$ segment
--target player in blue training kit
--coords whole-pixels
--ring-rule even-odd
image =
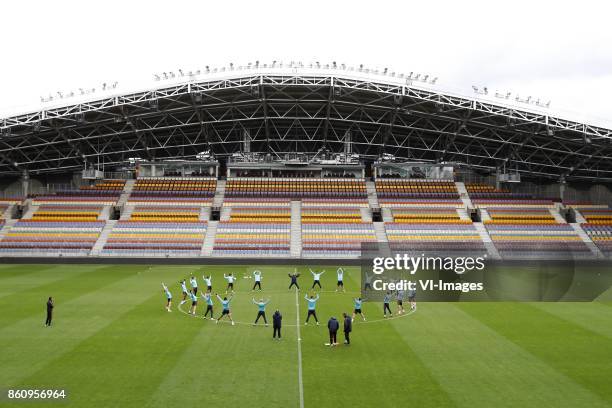
[[[317,295],[315,299],[315,297],[311,295],[310,298],[306,294],[305,297],[306,301],[307,299],[308,305],[308,312],[307,317],[305,323],[306,326],[311,316],[313,316],[315,320],[317,325],[319,325],[319,322],[316,313],[316,303],[319,299],[319,295]]]
[[[344,272],[345,271],[341,267],[337,269],[337,287],[336,292],[341,288],[344,293],[345,291],[343,280]]]
[[[262,290],[261,283],[262,276],[261,271],[257,270],[253,271],[254,280],[255,280],[252,290],[253,291],[254,291],[256,287],[260,290]]]
[[[211,293],[212,293],[212,278],[209,274],[209,276],[203,276],[203,279],[207,286],[207,291]]]
[[[202,294],[202,296],[206,302],[207,306],[207,308],[204,314],[204,318],[206,319],[208,315],[209,311],[210,313],[210,320],[213,320],[213,301],[212,296],[210,292],[206,292],[205,294]]]
[[[167,286],[163,283],[162,282],[162,286],[166,296],[167,300],[166,307],[165,307],[168,312],[171,312],[172,296],[172,295]]]
[[[236,279],[234,275],[231,272],[229,275],[225,275],[224,273],[224,278],[227,280],[228,284],[226,289],[226,293],[231,290],[232,293],[234,293],[234,283]]]
[[[404,296],[405,294],[403,290],[398,290],[396,294],[396,300],[398,308],[398,314],[403,314],[405,311],[403,306],[403,302]]]
[[[190,314],[194,316],[195,316],[197,306],[198,298],[196,294],[192,292],[193,293],[190,293],[191,302],[192,300],[191,307],[189,313]]]
[[[383,299],[384,305],[383,310],[384,318],[388,317],[386,316],[387,310],[391,316],[393,315],[390,308],[391,295],[390,292],[387,291],[384,297],[384,301]]]
[[[233,297],[234,296],[230,296],[229,299],[227,297],[221,298],[217,293],[217,298],[218,298],[222,305],[222,314],[216,321],[217,324],[223,317],[227,315],[230,320],[232,325],[234,325],[235,324],[232,318],[230,308],[230,303]]]
[[[369,275],[366,271],[365,275],[364,292],[368,290],[372,290],[372,281],[373,275]]]
[[[255,326],[260,318],[262,316],[266,327],[268,325],[265,313],[265,309],[266,305],[270,302],[269,298],[266,302],[262,299],[258,302],[253,297],[253,303],[257,305],[258,307],[258,313],[254,323],[252,324]]]
[[[361,315],[364,322],[366,318],[362,311],[362,302],[366,299],[359,297],[354,299],[354,311],[352,315],[352,320],[353,322],[357,314]]]
[[[184,278],[181,282],[181,287],[183,298],[180,304],[182,305],[183,304],[187,301],[187,297],[189,292],[186,286],[186,282]]]
[[[196,278],[192,275],[190,279],[190,283],[192,288],[193,294],[197,296],[198,287]]]
[[[408,299],[410,303],[411,310],[416,311],[416,290],[410,290],[408,293]]]
[[[312,289],[314,289],[315,285],[318,285],[320,289],[322,289],[321,282],[320,284],[320,279],[321,275],[325,273],[325,270],[324,270],[320,272],[315,272],[311,270],[310,271],[313,276],[313,284],[311,288]]]

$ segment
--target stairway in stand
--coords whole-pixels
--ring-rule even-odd
[[[104,245],[105,245],[112,230],[117,222],[116,220],[107,220],[105,226],[99,236],[90,253],[90,255],[100,255],[103,249]]]
[[[206,234],[203,243],[201,252],[201,256],[211,256],[213,251],[215,239],[217,228],[219,221],[209,221],[207,224]]]
[[[591,251],[597,258],[601,259],[606,258],[597,246],[591,239],[585,231],[584,231],[579,223],[570,223],[571,227],[575,230],[577,234]]]
[[[290,252],[292,258],[300,258],[302,249],[302,241],[301,218],[301,201],[291,201],[291,241]]]
[[[118,201],[117,202],[117,206],[122,206],[126,204],[135,184],[136,180],[132,179],[128,179],[125,184],[123,191]]]
[[[491,238],[486,229],[483,223],[475,222],[473,224],[480,236],[489,255],[494,259],[501,259],[501,257]]]

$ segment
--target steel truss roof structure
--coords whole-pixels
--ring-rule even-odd
[[[218,158],[240,151],[244,139],[249,137],[251,151],[275,154],[286,152],[314,152],[324,146],[340,153],[348,133],[355,153],[374,159],[384,152],[408,160],[460,162],[472,167],[493,169],[503,167],[532,175],[556,179],[612,179],[612,130],[553,117],[548,115],[421,88],[408,83],[351,77],[348,73],[274,74],[235,72],[233,77],[195,81],[11,117],[0,120],[0,171],[5,174],[57,172],[80,169],[85,161],[110,166],[124,164],[129,157],[148,159],[186,158],[210,148]]]

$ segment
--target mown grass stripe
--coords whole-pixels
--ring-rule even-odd
[[[249,406],[294,406],[297,400],[296,380],[293,375],[295,363],[295,330],[285,329],[282,341],[272,340],[272,327],[254,327],[243,325],[215,324],[214,321],[198,319],[172,312],[179,328],[176,328],[182,337],[182,327],[199,328],[189,345],[177,357],[174,365],[164,372],[164,378],[148,402],[147,407],[167,407],[179,400],[190,406],[234,406],[243,405],[247,399]],[[233,310],[244,310],[235,317],[247,321],[254,319],[257,307],[248,305],[252,296],[242,292],[234,301]],[[290,292],[281,295],[277,293],[272,300],[277,308],[284,310],[284,321],[291,321],[290,309],[293,296]],[[275,308],[268,308],[267,313],[269,320]],[[215,317],[219,316],[220,310],[217,303]]]
[[[11,340],[4,345],[0,360],[0,384],[12,385],[44,367],[59,356],[69,352],[81,342],[109,324],[119,316],[150,297],[155,291],[148,285],[138,285],[143,281],[140,267],[111,267],[103,273],[95,273],[66,286],[67,293],[71,293],[74,297],[68,301],[58,300],[54,314],[54,325],[50,328],[44,328],[44,301],[41,307],[40,315],[36,313],[26,318],[21,318],[2,329],[2,337]],[[22,299],[20,303],[12,304],[5,314],[11,316],[21,307],[31,308],[32,299]],[[38,295],[34,304],[39,307]]]
[[[0,285],[6,279],[25,276],[26,274],[38,272],[50,269],[55,268],[59,265],[49,264],[10,264],[1,265],[0,274]]]
[[[483,307],[477,304],[463,303],[456,306],[537,359],[563,375],[558,379],[558,386],[549,385],[551,390],[556,390],[558,396],[564,396],[564,401],[575,400],[586,402],[593,407],[596,401],[589,401],[586,397],[580,398],[572,384],[578,385],[612,404],[612,388],[609,380],[612,376],[612,366],[610,362],[610,353],[612,349],[612,339],[605,337],[525,303],[490,303]],[[573,382],[562,381],[563,377]]]
[[[56,303],[56,315],[61,314],[62,304],[90,292],[98,290],[102,287],[128,276],[122,268],[112,267],[92,266],[85,268],[74,268],[58,266],[51,269],[26,275],[22,278],[14,278],[20,282],[15,283],[10,293],[0,297],[0,309],[10,310],[10,313],[0,313],[0,328],[5,328],[23,319],[35,316],[44,324],[46,309],[46,303],[49,296],[54,296]]]
[[[561,302],[552,303],[544,302],[532,304],[533,306],[559,318],[563,319],[571,323],[598,334],[612,339],[612,308],[608,307],[600,302],[583,302],[579,303]]]
[[[435,377],[457,406],[464,407],[486,406],[505,407],[530,406],[567,406],[569,402],[586,402],[590,406],[602,407],[607,405],[599,397],[574,382],[515,344],[505,337],[462,310],[464,304],[434,303],[422,303],[417,313],[408,320],[394,320],[393,324],[402,335],[406,343]],[[489,305],[480,303],[476,305],[486,314]]]
[[[429,369],[421,363],[420,358],[407,345],[405,340],[391,324],[384,322],[372,325],[360,325],[356,322],[352,335],[351,346],[342,345],[332,348],[323,345],[328,341],[327,318],[333,305],[329,301],[321,311],[321,316],[326,316],[321,326],[307,326],[302,331],[303,340],[302,345],[303,359],[305,407],[326,406],[346,406],[347,401],[351,401],[351,406],[380,406],[451,407],[455,406],[449,395]],[[378,317],[379,304],[368,304],[363,306],[369,318]],[[343,341],[341,331],[338,340]]]

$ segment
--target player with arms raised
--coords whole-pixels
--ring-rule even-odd
[[[162,282],[163,292],[164,290],[167,300],[167,302],[165,307],[168,312],[171,312],[172,296],[172,295],[167,286]]]

